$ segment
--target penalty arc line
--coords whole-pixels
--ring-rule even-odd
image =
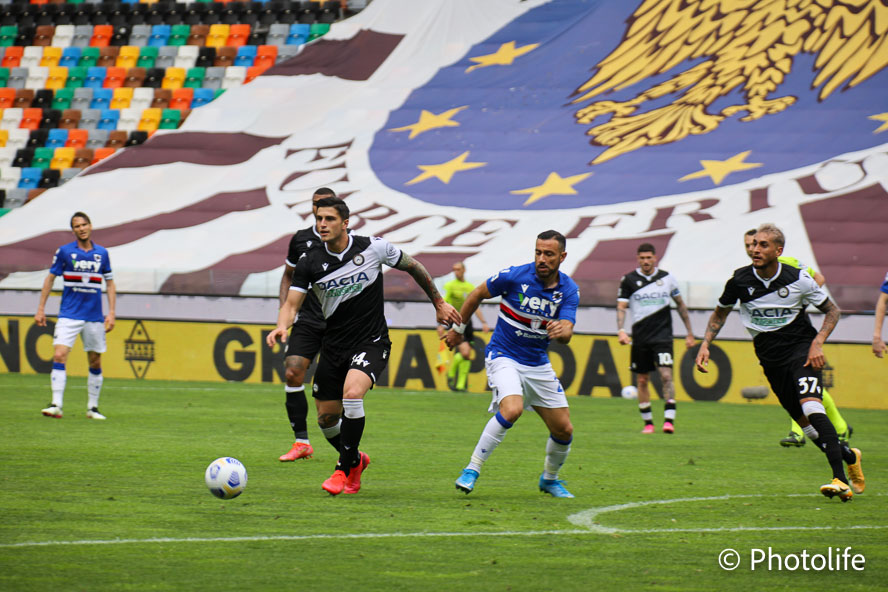
[[[235,537],[162,537],[142,539],[122,539],[55,541],[37,541],[14,543],[0,543],[0,549],[57,546],[140,544],[189,543],[291,541],[401,538],[436,538],[526,536],[629,534],[742,532],[836,530],[888,529],[888,525],[811,526],[744,527],[622,529],[602,526],[594,521],[599,514],[652,505],[706,501],[722,501],[731,499],[765,497],[760,494],[747,494],[704,497],[694,497],[634,502],[592,509],[570,515],[568,521],[583,528],[574,529],[527,531],[432,532],[394,533],[371,533],[249,536]],[[786,497],[807,497],[811,494],[791,494]]]

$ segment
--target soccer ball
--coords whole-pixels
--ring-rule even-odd
[[[625,399],[633,400],[638,398],[638,392],[636,387],[632,385],[628,385],[623,388],[621,392],[621,396]]]
[[[227,500],[239,496],[243,491],[247,483],[247,471],[243,464],[235,458],[227,457],[222,457],[213,461],[207,468],[205,474],[205,482],[211,493],[216,497]]]

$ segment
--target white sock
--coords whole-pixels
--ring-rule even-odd
[[[480,473],[481,467],[495,449],[502,441],[512,424],[506,420],[498,413],[488,421],[474,450],[467,468],[474,470]]]
[[[97,407],[103,382],[103,375],[100,370],[98,374],[93,373],[91,368],[88,377],[87,385],[88,397],[88,410]]]
[[[52,404],[60,408],[63,406],[63,400],[66,383],[66,370],[64,364],[54,363],[51,373],[51,382]]]
[[[353,419],[357,419],[365,416],[363,401],[363,399],[343,399],[343,414],[346,418]]]
[[[321,430],[325,438],[329,439],[339,435],[341,430],[341,422],[342,424],[341,417],[334,426],[323,428]]]
[[[546,455],[544,465],[543,478],[549,480],[557,479],[558,472],[566,460],[570,450],[572,440],[566,443],[556,440],[551,436],[547,439],[546,450]]]

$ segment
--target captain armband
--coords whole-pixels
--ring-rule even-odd
[[[467,324],[465,323],[461,323],[458,325],[454,325],[450,328],[454,331],[459,334],[464,334]]]

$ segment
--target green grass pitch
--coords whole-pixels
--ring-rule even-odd
[[[758,404],[679,403],[676,435],[641,436],[637,406],[625,400],[570,398],[576,438],[562,475],[576,499],[556,500],[537,490],[547,432],[539,419],[526,412],[488,462],[473,493],[465,496],[452,483],[465,465],[487,418],[488,395],[374,389],[366,399],[367,425],[362,447],[372,458],[359,495],[330,497],[319,486],[333,470],[336,455],[312,421],[308,422],[315,457],[289,464],[276,460],[292,443],[281,386],[106,379],[100,409],[110,418],[104,422],[85,419],[85,378],[69,378],[63,420],[44,418],[39,411],[50,400],[47,376],[0,375],[0,590],[331,590],[588,591],[606,587],[618,590],[872,590],[888,588],[888,411],[843,410],[855,430],[852,445],[861,447],[868,489],[848,504],[822,497],[817,488],[830,479],[825,459],[810,443],[802,449],[782,449],[777,443],[789,426],[780,408]],[[250,479],[244,495],[228,502],[211,497],[202,481],[206,465],[218,456],[235,456],[246,465]],[[741,566],[731,572],[719,568],[718,557],[727,547],[738,551]],[[862,572],[836,557],[848,548],[866,559]],[[772,559],[750,566],[756,549],[771,548]],[[802,557],[832,555],[832,567]],[[654,403],[655,420],[662,423],[662,402]]]

